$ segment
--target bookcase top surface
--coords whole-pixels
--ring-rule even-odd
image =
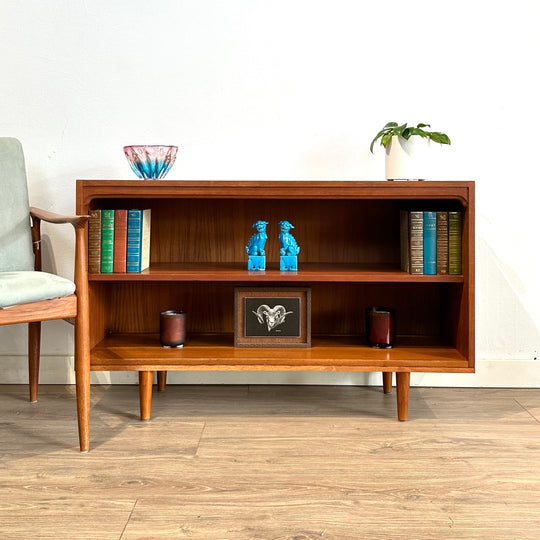
[[[324,198],[405,199],[410,198],[427,199],[450,198],[459,200],[466,206],[474,195],[474,181],[340,181],[324,180],[244,180],[240,181],[230,180],[113,180],[99,179],[97,180],[77,180],[77,196],[85,200],[102,197],[127,197],[142,198],[146,197],[163,198],[167,197],[178,198],[190,197],[197,198],[298,198],[313,199]]]
[[[221,186],[228,187],[249,187],[256,186],[265,187],[269,186],[292,187],[377,187],[383,186],[389,189],[399,189],[405,187],[412,187],[422,189],[428,189],[432,187],[455,187],[473,185],[475,181],[455,180],[409,181],[363,180],[247,180],[161,180],[124,179],[79,179],[76,181],[95,186],[114,184],[130,186],[188,186],[217,187]]]

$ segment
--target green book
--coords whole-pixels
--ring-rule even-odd
[[[102,210],[101,215],[101,273],[113,273],[114,253],[114,210]]]
[[[462,212],[451,211],[453,212],[449,212],[448,225],[448,262],[449,274],[454,275],[458,275],[462,274]]]

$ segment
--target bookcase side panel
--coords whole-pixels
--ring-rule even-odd
[[[456,333],[455,346],[458,351],[469,360],[469,368],[475,368],[475,201],[474,184],[469,186],[469,194],[467,205],[463,207],[462,258],[462,270],[464,278],[463,286],[460,294],[455,296],[455,301],[459,306],[459,314],[456,326]]]

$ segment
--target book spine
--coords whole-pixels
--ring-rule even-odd
[[[151,225],[151,209],[146,209],[142,211],[141,242],[141,271],[147,269],[150,265],[150,247]]]
[[[101,273],[101,210],[99,209],[89,211],[88,234],[88,273]]]
[[[102,210],[101,231],[101,273],[113,273],[114,246],[114,210]]]
[[[113,272],[118,273],[125,273],[126,271],[127,235],[127,210],[121,209],[116,209],[114,216],[114,249]]]
[[[141,271],[141,245],[142,223],[142,210],[128,210],[127,231],[126,267],[126,272],[132,272],[137,273]]]
[[[424,263],[423,262],[423,211],[411,211],[409,214],[409,247],[410,269],[410,274],[423,274]]]
[[[448,212],[444,211],[437,212],[436,249],[436,270],[438,275],[447,275],[449,270],[448,269]]]
[[[454,275],[460,275],[462,272],[462,212],[449,212],[449,274]]]
[[[400,210],[400,266],[402,271],[410,273],[410,264],[409,241],[409,212],[405,210]]]
[[[423,224],[423,238],[424,242],[423,261],[423,271],[425,275],[436,275],[436,212],[426,211],[423,214],[424,223]]]

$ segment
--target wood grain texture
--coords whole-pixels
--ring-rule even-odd
[[[233,335],[191,335],[182,349],[165,349],[159,346],[159,334],[115,334],[97,345],[92,351],[91,360],[92,370],[268,370],[373,371],[375,365],[378,370],[411,371],[468,371],[467,362],[453,347],[436,345],[410,346],[404,342],[392,349],[379,349],[368,347],[361,339],[353,337],[330,338],[314,337],[310,348],[243,348],[233,347]]]
[[[140,281],[146,282],[155,281],[166,281],[179,282],[186,281],[209,282],[216,280],[223,282],[236,282],[243,281],[248,283],[284,281],[293,283],[300,282],[360,282],[413,283],[418,282],[418,276],[401,271],[393,264],[353,264],[303,263],[297,272],[290,272],[280,271],[278,262],[268,265],[266,271],[246,272],[246,263],[226,263],[155,263],[149,268],[140,273],[126,274],[89,274],[90,281],[113,282]],[[421,281],[425,283],[461,283],[465,280],[462,275],[425,275]]]
[[[30,322],[51,320],[70,317],[75,317],[77,314],[77,299],[75,295],[70,295],[65,297],[23,304],[3,309],[0,308],[0,325],[15,324]]]
[[[537,540],[540,523],[540,390],[411,388],[408,423],[388,422],[395,416],[395,400],[374,387],[250,386],[171,386],[154,397],[152,422],[139,422],[138,386],[92,387],[93,450],[81,455],[76,444],[75,387],[42,385],[40,403],[29,404],[25,385],[0,386],[0,527],[2,539],[47,539],[138,540],[189,538],[199,540],[356,540],[366,538],[378,540],[428,539]]]
[[[90,216],[84,215],[70,216],[62,215],[49,211],[35,207],[30,207],[30,214],[32,218],[56,224],[65,224],[69,223],[75,227],[85,226],[84,225],[88,220]]]

